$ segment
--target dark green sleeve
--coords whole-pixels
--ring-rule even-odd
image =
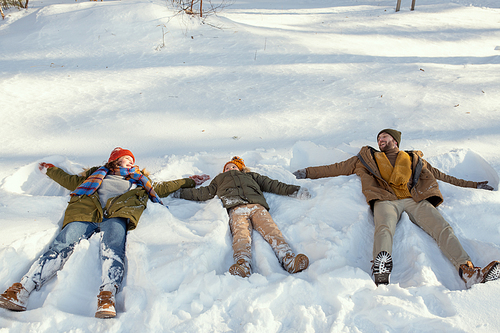
[[[280,195],[290,195],[299,190],[300,186],[286,184],[277,180],[274,180],[266,176],[261,175],[257,173],[250,173],[254,179],[258,184],[263,192],[267,192],[274,193]]]
[[[47,175],[53,180],[63,187],[73,192],[81,183],[83,183],[88,176],[72,175],[59,168],[55,167],[47,168]],[[88,174],[90,170],[86,172]]]
[[[158,182],[153,185],[155,191],[158,195],[160,197],[165,197],[181,188],[186,188],[195,187],[195,181],[189,178],[182,178],[184,179],[180,179],[171,181]]]
[[[214,179],[208,186],[196,188],[181,189],[180,194],[180,198],[188,200],[199,201],[204,201],[209,200],[215,197],[217,193],[217,183]]]

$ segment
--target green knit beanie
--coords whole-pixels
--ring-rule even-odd
[[[380,131],[377,136],[377,142],[379,137],[381,133],[386,133],[392,136],[396,141],[398,145],[398,147],[400,146],[401,138],[401,132],[393,129],[385,129],[381,131]]]

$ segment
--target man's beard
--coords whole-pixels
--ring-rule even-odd
[[[397,146],[392,143],[388,142],[383,147],[379,147],[379,149],[383,152],[385,152],[393,149]]]

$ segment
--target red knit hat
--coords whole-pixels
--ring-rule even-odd
[[[223,170],[225,170],[226,166],[231,163],[235,164],[241,172],[245,166],[243,159],[237,156],[234,156],[231,160],[224,165]]]
[[[135,158],[131,151],[120,147],[116,147],[111,153],[109,159],[108,158],[108,163],[115,160],[119,159],[120,157],[127,156],[131,156],[133,159],[133,163],[135,163]]]

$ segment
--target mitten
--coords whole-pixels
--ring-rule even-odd
[[[49,163],[41,162],[39,165],[39,170],[44,174],[46,174],[47,169],[54,167],[55,167],[54,165]]]
[[[201,175],[195,175],[188,177],[191,179],[195,181],[195,185],[198,186],[202,184],[206,181],[210,179],[210,176],[205,174]]]
[[[311,198],[311,194],[309,193],[308,189],[304,187],[300,187],[301,188],[290,196],[295,197],[299,199],[302,200],[310,199]]]
[[[296,179],[305,179],[307,174],[306,171],[306,169],[300,169],[292,173],[295,175]]]
[[[492,191],[494,188],[488,185],[487,186],[488,181],[481,181],[483,182],[478,182],[477,185],[477,189],[483,189]]]

